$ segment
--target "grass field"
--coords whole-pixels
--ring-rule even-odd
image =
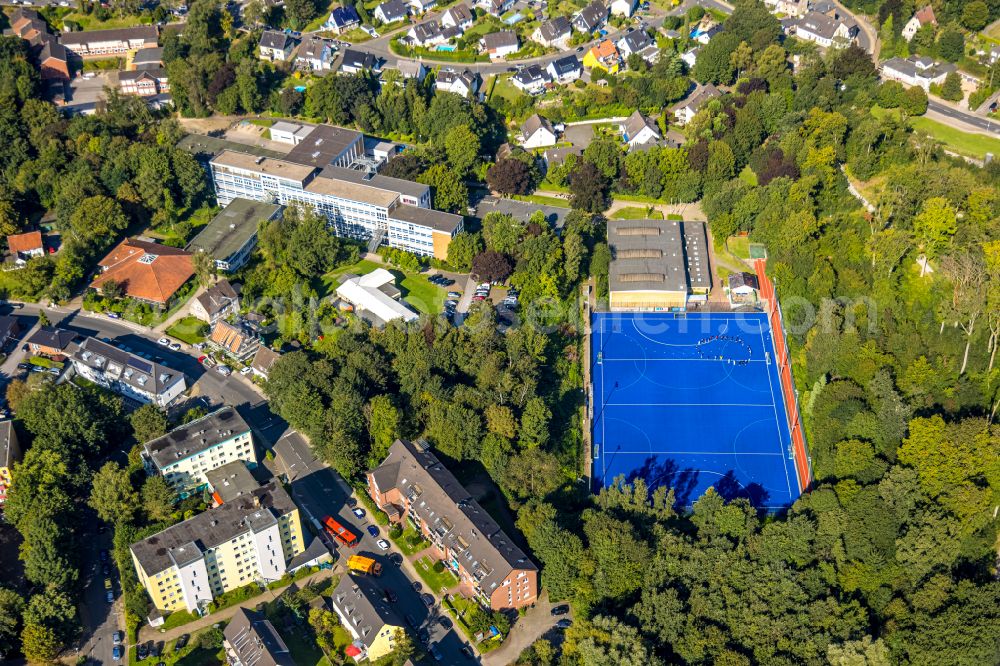
[[[421,534],[411,527],[408,527],[399,537],[393,540],[396,545],[402,551],[404,555],[410,556],[431,545],[423,538]]]
[[[624,207],[611,214],[612,219],[630,220],[639,219],[646,219],[663,220],[663,214],[651,208],[637,207]]]
[[[924,132],[941,142],[947,148],[959,154],[979,159],[984,159],[987,152],[1000,156],[1000,139],[973,133],[967,133],[924,117],[915,117],[910,119],[911,126],[916,130]]]
[[[569,208],[569,200],[556,197],[541,195],[512,195],[511,198],[515,200],[549,206]]]
[[[417,274],[409,274],[394,268],[389,269],[397,278],[397,284],[403,293],[403,299],[420,313],[436,314],[442,310],[446,291],[430,283],[425,276]],[[343,275],[349,273],[357,275],[364,274],[385,266],[369,260],[362,260],[354,264],[340,267],[322,276],[319,290],[324,295],[333,294],[340,283]]]
[[[192,345],[205,341],[205,336],[200,333],[207,325],[204,321],[192,316],[188,316],[181,319],[176,322],[167,330],[167,334],[184,342]]]
[[[424,556],[414,563],[415,568],[423,581],[433,591],[438,592],[444,589],[450,589],[458,584],[458,579],[451,571],[446,568],[440,571],[435,571],[435,564],[440,568],[444,566],[427,556]]]
[[[749,237],[745,236],[731,236],[726,242],[729,252],[739,258],[749,260],[750,258],[749,246],[750,244]]]

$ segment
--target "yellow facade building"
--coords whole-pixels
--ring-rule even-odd
[[[131,554],[138,577],[158,610],[200,612],[216,597],[228,591],[256,582],[266,584],[282,578],[291,559],[305,550],[305,541],[298,508],[276,480],[260,488],[131,545]]]
[[[397,637],[404,631],[402,623],[384,597],[384,593],[373,584],[369,578],[344,573],[331,599],[332,605],[342,624],[352,636],[353,642],[346,653],[359,661],[366,659],[372,663],[395,650]]]
[[[12,481],[12,470],[15,463],[21,460],[22,454],[12,420],[0,421],[0,509],[6,501],[7,493]]]

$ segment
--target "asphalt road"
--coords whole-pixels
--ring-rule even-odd
[[[963,112],[941,103],[933,100],[928,100],[928,109],[947,118],[962,122],[971,125],[988,132],[1000,135],[1000,123],[996,122],[990,118],[977,115],[970,112]]]
[[[415,632],[428,631],[431,642],[437,643],[445,664],[474,663],[460,652],[465,640],[452,625],[448,617],[448,630],[437,621],[446,614],[437,603],[429,609],[420,599],[420,593],[414,586],[415,579],[410,577],[388,557],[390,553],[396,553],[397,560],[403,556],[393,547],[391,551],[384,551],[376,545],[377,538],[388,539],[385,528],[379,526],[380,537],[369,536],[366,528],[374,523],[368,520],[367,509],[365,518],[359,519],[352,512],[348,501],[352,490],[341,477],[314,456],[305,440],[298,433],[287,432],[277,446],[290,481],[292,496],[303,511],[305,521],[320,521],[326,516],[332,516],[346,528],[359,537],[359,544],[352,549],[338,545],[339,563],[346,567],[346,560],[350,555],[358,554],[373,558],[382,564],[382,574],[378,580],[379,587],[394,591],[399,599],[393,606],[401,621],[410,616]]]
[[[83,545],[81,552],[82,564],[81,573],[86,584],[80,610],[83,632],[78,655],[88,657],[88,664],[115,664],[113,657],[113,632],[123,629],[120,578],[111,557],[106,564],[115,599],[113,604],[107,604],[100,551],[111,549],[111,530],[107,529],[101,534],[97,529],[99,522],[96,516],[92,515],[84,522],[85,526],[79,537]],[[93,514],[88,508],[88,514]]]

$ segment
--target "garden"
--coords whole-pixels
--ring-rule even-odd
[[[445,567],[443,563],[428,556],[423,556],[413,563],[418,574],[431,591],[438,592],[450,589],[458,585],[459,581],[456,575],[451,571]]]
[[[193,316],[186,316],[173,324],[166,332],[170,336],[191,345],[198,344],[204,342],[209,333],[209,325],[205,322]]]

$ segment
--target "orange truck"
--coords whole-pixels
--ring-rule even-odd
[[[358,555],[351,555],[348,560],[347,565],[350,571],[375,576],[380,576],[382,569],[381,565],[373,559]]]
[[[357,546],[359,542],[357,536],[355,535],[330,516],[325,516],[322,522],[324,529],[329,535],[344,545],[352,548]]]

